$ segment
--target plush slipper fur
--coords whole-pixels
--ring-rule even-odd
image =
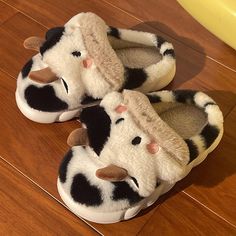
[[[29,118],[38,122],[49,123],[55,121],[63,121],[71,118],[79,113],[80,108],[94,102],[94,100],[103,98],[108,92],[126,89],[134,89],[143,92],[154,91],[162,88],[168,84],[173,79],[175,72],[175,56],[172,44],[168,43],[162,38],[150,33],[124,29],[117,29],[113,27],[108,27],[101,18],[92,13],[81,13],[75,16],[62,27],[51,28],[46,34],[45,39],[35,37],[31,37],[25,40],[24,45],[26,48],[39,51],[40,53],[34,56],[23,68],[18,78],[16,98],[18,107]]]
[[[82,147],[78,146],[73,147],[69,158],[65,158],[61,165],[58,183],[58,189],[62,198],[72,211],[78,215],[93,221],[103,223],[109,223],[131,218],[141,210],[156,201],[159,196],[167,191],[178,181],[185,177],[193,167],[201,163],[211,151],[215,149],[221,140],[223,132],[223,117],[218,105],[205,93],[188,90],[164,91],[151,93],[146,96],[138,92],[125,90],[123,93],[113,92],[105,96],[99,105],[84,109],[80,116],[81,121],[87,130],[88,144]],[[91,200],[89,196],[94,196]]]

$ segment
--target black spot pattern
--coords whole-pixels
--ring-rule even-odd
[[[40,48],[40,53],[43,55],[47,50],[51,48],[58,42],[59,42],[62,36],[64,31],[64,27],[59,27],[54,30],[51,30],[53,31],[47,33],[46,36],[47,40],[44,43]]]
[[[124,181],[117,181],[119,182],[114,182],[112,183],[115,187],[113,191],[113,194],[112,199],[116,201],[121,200],[126,200],[126,198],[129,202],[129,204],[133,204],[142,200],[144,198],[142,197],[130,187],[128,183]]]
[[[52,86],[49,85],[39,88],[33,85],[31,85],[25,89],[25,98],[30,107],[41,111],[54,112],[64,110],[68,108],[68,104],[56,97],[55,92]]]
[[[118,39],[120,39],[120,33],[117,28],[115,28],[111,26],[108,28],[110,28],[110,32],[109,30],[108,35],[110,35]]]
[[[86,125],[90,145],[98,155],[99,155],[103,148],[107,140],[110,135],[110,129],[111,121],[109,116],[105,111],[103,107],[96,105],[98,106],[88,107],[84,109],[83,109],[80,115],[80,121]]]
[[[101,205],[103,201],[101,195],[101,190],[97,187],[95,185],[91,185],[89,181],[87,179],[83,174],[78,174],[74,176],[73,181],[71,187],[71,195],[74,200],[74,201],[78,202],[87,206],[97,206]]]
[[[145,71],[141,68],[127,68],[126,66],[125,71],[125,81],[123,87],[123,89],[133,89],[141,86],[147,79],[147,75]]]
[[[50,40],[55,35],[61,32],[62,31],[64,31],[64,27],[60,26],[62,27],[54,27],[50,29],[47,31],[45,36],[46,40]]]
[[[163,54],[164,56],[168,55],[173,57],[174,59],[175,57],[175,53],[173,49],[169,49],[165,50]]]
[[[192,90],[176,90],[175,92],[174,90],[174,94],[176,101],[177,101],[181,103],[185,103],[189,101],[191,104],[195,104],[194,99],[194,97],[196,93],[196,91]]]
[[[166,40],[160,36],[157,36],[157,47],[160,48],[161,48],[162,44],[166,42]]]
[[[33,64],[33,60],[31,58],[24,66],[21,71],[23,79],[24,77],[25,79],[28,75],[31,69]]]
[[[216,103],[212,102],[208,102],[204,104],[204,107],[207,107],[209,105],[216,105]]]
[[[68,165],[73,155],[73,151],[70,149],[66,154],[63,159],[59,168],[59,178],[62,183],[65,183],[66,182],[67,168]]]
[[[214,126],[207,124],[203,129],[201,133],[201,134],[203,137],[205,142],[206,148],[209,148],[215,140],[219,134],[219,129],[215,126]]]
[[[191,162],[198,157],[199,154],[198,149],[196,145],[192,140],[188,139],[185,140],[185,141],[188,147],[190,154],[190,158],[189,163]]]
[[[100,99],[96,99],[90,96],[88,96],[86,95],[81,102],[82,105],[84,105],[96,102],[96,101],[100,101]]]
[[[157,95],[150,95],[148,94],[146,95],[150,102],[151,103],[157,103],[161,102],[161,97]]]

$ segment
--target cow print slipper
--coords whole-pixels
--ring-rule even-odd
[[[201,92],[187,90],[165,91],[150,93],[146,96],[139,92],[125,89],[122,93],[112,92],[105,96],[99,105],[86,108],[82,111],[80,117],[83,128],[73,131],[67,140],[70,145],[74,145],[64,158],[59,169],[58,190],[61,197],[72,212],[85,219],[99,223],[112,223],[132,218],[141,210],[153,204],[159,196],[170,190],[176,182],[185,177],[191,169],[202,162],[218,145],[223,135],[223,116],[217,104],[207,95]]]
[[[67,22],[64,27],[58,27],[50,29],[46,34],[45,39],[36,37],[31,37],[25,40],[24,44],[25,48],[32,49],[40,52],[29,60],[20,73],[17,81],[16,100],[19,108],[25,116],[34,121],[42,123],[51,123],[57,121],[66,121],[78,115],[83,107],[94,105],[98,99],[102,99],[106,94],[112,91],[120,91],[124,89],[134,89],[145,93],[158,90],[169,84],[175,75],[175,56],[173,46],[162,38],[151,33],[143,32],[127,29],[119,29],[112,27],[108,27],[101,18],[92,13],[80,13]]]

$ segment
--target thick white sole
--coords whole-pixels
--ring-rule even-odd
[[[165,183],[161,183],[154,192],[153,194],[139,202],[138,204],[132,207],[118,211],[112,212],[97,212],[88,208],[78,204],[72,200],[70,196],[65,192],[58,177],[57,184],[58,191],[62,199],[71,211],[78,216],[90,221],[98,223],[106,224],[118,222],[123,220],[127,220],[137,215],[141,210],[146,208],[152,205],[162,195],[169,191],[175,184]],[[223,134],[223,128],[219,135],[212,145],[204,152],[188,165],[188,167],[183,178],[188,175],[192,168],[198,165],[205,160],[208,154],[214,150],[218,145],[222,138]]]
[[[97,223],[106,224],[115,223],[123,220],[127,220],[132,218],[138,214],[141,210],[146,208],[152,205],[159,197],[161,195],[169,191],[174,185],[175,184],[170,184],[164,183],[166,184],[160,184],[154,192],[153,194],[139,202],[138,204],[132,207],[118,211],[110,212],[99,212],[90,209],[81,205],[77,206],[79,205],[71,199],[64,191],[63,187],[59,179],[58,177],[57,184],[58,191],[62,199],[71,211],[79,217],[81,217],[87,220]]]
[[[62,122],[66,121],[78,116],[80,112],[81,109],[67,110],[56,112],[47,112],[39,111],[28,106],[28,104],[24,101],[22,99],[19,95],[18,89],[17,91],[16,89],[15,96],[17,105],[19,109],[23,114],[25,116],[29,119],[35,122],[41,123],[45,123]]]

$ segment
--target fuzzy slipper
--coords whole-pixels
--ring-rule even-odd
[[[108,93],[112,91],[120,91],[124,89],[132,89],[144,92],[156,91],[164,87],[170,83],[175,74],[175,56],[172,44],[168,43],[162,38],[150,33],[137,31],[126,29],[119,29],[112,27],[108,27],[101,18],[92,13],[80,13],[67,22],[64,27],[53,28],[46,33],[46,39],[42,39],[37,37],[31,37],[25,40],[24,45],[26,48],[40,51],[23,68],[18,77],[16,95],[17,104],[19,108],[25,116],[34,121],[44,123],[50,123],[56,121],[63,121],[68,120],[78,115],[82,107],[93,105],[96,99],[101,99]]]
[[[223,116],[217,104],[204,93],[187,90],[165,91],[151,93],[146,96],[136,91],[125,90],[121,93],[113,92],[105,96],[99,105],[87,108],[82,111],[80,118],[84,128],[73,131],[67,140],[70,145],[85,145],[83,146],[74,146],[67,154],[62,162],[59,170],[58,189],[61,197],[72,212],[88,220],[100,223],[111,223],[132,218],[142,209],[148,207],[156,201],[158,197],[168,191],[178,181],[185,177],[193,167],[201,163],[210,152],[214,150],[221,140],[223,133]]]

